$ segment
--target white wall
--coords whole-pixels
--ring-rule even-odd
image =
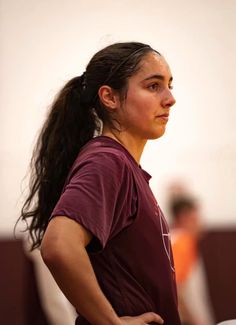
[[[167,131],[164,137],[147,145],[142,162],[143,167],[153,175],[151,186],[160,203],[165,206],[165,190],[169,181],[178,178],[184,179],[193,192],[202,200],[206,221],[211,225],[236,223],[236,134],[234,127],[236,120],[235,94],[236,54],[235,30],[236,26],[236,0],[164,0],[129,0],[80,0],[0,0],[0,67],[1,75],[0,104],[1,186],[0,191],[1,205],[0,228],[1,234],[11,233],[22,202],[21,191],[27,186],[22,180],[26,172],[36,135],[54,95],[67,79],[82,73],[90,57],[99,49],[113,42],[135,40],[148,43],[165,55],[174,75],[174,93],[178,102],[173,108]]]

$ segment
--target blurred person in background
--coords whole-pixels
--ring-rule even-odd
[[[62,292],[58,286],[50,272],[43,261],[39,250],[36,249],[29,253],[28,254],[29,258],[33,261],[35,274],[40,301],[46,318],[49,325],[74,325],[76,317],[76,312],[74,308],[67,299]],[[28,251],[30,247],[26,247],[26,251]]]
[[[201,217],[200,207],[197,201],[191,196],[185,194],[181,187],[182,186],[174,187],[175,191],[169,200],[169,210],[172,218],[171,231],[171,239],[175,266],[177,287],[179,302],[179,310],[183,325],[213,325],[214,323],[208,297],[204,273],[204,268],[201,259],[200,253],[198,249],[200,239],[203,233],[203,227]]]

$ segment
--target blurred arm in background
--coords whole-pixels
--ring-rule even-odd
[[[74,308],[67,299],[59,288],[48,269],[43,261],[39,250],[35,249],[33,252],[29,253],[30,258],[32,259],[34,263],[35,273],[37,281],[39,294],[41,303],[47,319],[50,325],[74,325],[76,317],[76,312]]]

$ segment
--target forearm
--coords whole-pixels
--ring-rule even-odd
[[[178,288],[178,298],[179,310],[181,318],[182,321],[186,322],[190,325],[200,325],[200,322],[197,320],[195,318],[192,314],[190,308],[189,310],[188,304],[186,300],[185,293],[184,295],[182,286],[179,285]]]
[[[83,247],[76,248],[76,252],[63,250],[57,258],[57,259],[46,262],[48,267],[53,275],[59,286],[70,301],[74,305],[78,312],[86,318],[92,325],[119,325],[121,324],[120,320],[114,311],[112,307],[102,292],[97,281],[92,267],[86,251]]]
[[[92,234],[76,222],[66,217],[61,216],[55,218],[50,222],[44,235],[41,247],[41,253],[44,261],[50,270],[59,286],[70,301],[81,315],[93,325],[139,325],[154,322],[159,324],[163,324],[162,318],[158,315],[152,312],[147,313],[133,317],[126,316],[119,318],[116,314],[111,305],[104,295],[99,286],[91,263],[85,248],[92,239]]]
[[[50,270],[59,286],[70,301],[74,305],[78,312],[86,318],[92,325],[120,325],[121,321],[114,311],[111,305],[106,298],[100,288],[95,275],[87,253],[84,247],[80,246],[75,248],[69,247],[66,249],[65,247],[51,258],[45,259],[45,262]]]

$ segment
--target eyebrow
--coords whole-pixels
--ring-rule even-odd
[[[165,79],[165,77],[163,75],[155,74],[153,75],[152,75],[144,79],[144,81],[147,80],[154,79],[158,79],[164,81]],[[169,80],[169,82],[172,82],[173,81],[173,77],[171,76]]]

